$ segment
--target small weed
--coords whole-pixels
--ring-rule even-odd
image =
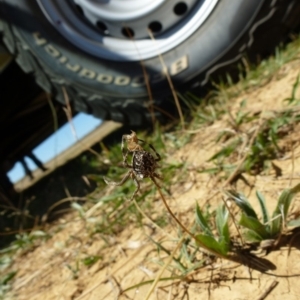
[[[257,214],[245,196],[239,193],[232,191],[228,191],[227,194],[236,204],[240,208],[242,212],[239,225],[246,229],[245,230],[244,235],[245,239],[251,242],[261,242],[265,240],[275,239],[279,237],[284,229],[288,226],[294,226],[298,224],[300,220],[294,220],[287,224],[287,219],[291,202],[295,195],[300,192],[300,183],[293,188],[284,190],[279,197],[276,208],[270,217],[266,205],[265,197],[257,190],[256,195],[260,205],[261,210],[262,220],[260,221]]]
[[[92,265],[102,258],[101,256],[89,256],[85,257],[83,260],[82,258],[82,263],[86,266],[90,266]]]
[[[78,279],[80,269],[79,265],[79,261],[77,260],[76,259],[75,265],[74,267],[69,264],[66,264],[66,267],[71,271],[72,277],[73,280]]]
[[[204,216],[197,203],[196,208],[196,222],[203,232],[203,234],[195,234],[196,240],[200,246],[206,245],[206,249],[212,250],[212,252],[217,253],[224,257],[227,255],[230,249],[230,236],[229,231],[228,220],[229,214],[227,209],[222,205],[217,208],[216,212],[215,223],[217,231],[218,236],[215,236],[211,227],[208,221]]]
[[[299,121],[300,115],[295,113],[291,110],[287,109],[266,120],[260,131],[258,133],[256,138],[251,146],[251,147],[244,164],[244,170],[247,172],[255,172],[256,174],[260,172],[264,169],[265,162],[269,161],[273,159],[278,158],[282,156],[284,151],[280,147],[278,143],[279,140],[290,132],[290,127],[294,124]]]
[[[236,152],[237,147],[240,145],[242,139],[238,138],[231,141],[219,151],[212,156],[208,161],[212,161],[214,160],[218,161],[216,163],[218,166],[220,163],[223,164],[225,158],[229,157]]]
[[[72,208],[77,211],[80,217],[80,218],[85,219],[85,211],[83,206],[76,202],[72,202],[71,204],[71,208]]]
[[[10,246],[7,247],[0,250],[0,254],[15,252],[18,250],[27,250],[35,246],[36,241],[42,241],[47,239],[51,236],[49,234],[43,231],[34,231],[30,233],[23,232],[25,233],[17,234],[16,236],[16,240],[12,242]]]
[[[292,126],[300,121],[300,114],[295,110],[288,108],[288,109],[278,112],[265,113],[265,120],[259,129],[251,144],[249,144],[251,133],[253,136],[253,130],[251,129],[246,133],[236,136],[234,133],[237,127],[232,131],[222,131],[215,142],[219,143],[225,139],[226,143],[219,151],[212,155],[208,162],[212,162],[217,166],[224,166],[229,162],[233,164],[237,161],[237,157],[247,148],[243,163],[239,170],[240,175],[243,171],[244,172],[256,175],[265,170],[265,168],[271,164],[271,160],[282,157],[285,149],[279,146],[279,142],[283,137],[289,134]],[[223,168],[208,168],[207,172],[219,172],[223,171]],[[241,125],[242,120],[237,120],[234,126],[238,126]],[[248,116],[244,121],[247,122],[253,117]],[[245,134],[248,136],[248,143],[245,139]]]
[[[5,275],[1,278],[0,279],[0,299],[5,299],[5,296],[10,289],[10,281],[14,278],[17,273],[16,271],[12,271]]]
[[[300,81],[300,73],[299,73],[294,84],[293,85],[291,96],[290,98],[286,98],[285,100],[289,105],[293,104],[295,105],[299,104],[300,100],[300,99],[297,98],[297,92],[299,87]]]

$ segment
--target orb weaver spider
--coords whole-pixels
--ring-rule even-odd
[[[131,131],[131,134],[127,134],[122,136],[122,141],[121,148],[123,156],[123,166],[129,169],[129,170],[120,182],[109,181],[105,176],[104,180],[106,184],[116,186],[121,186],[126,182],[129,177],[133,180],[136,186],[137,187],[130,200],[134,198],[140,189],[140,185],[139,180],[145,178],[149,178],[156,183],[155,178],[161,179],[160,175],[156,173],[156,168],[158,168],[157,162],[161,160],[161,156],[157,152],[153,146],[149,143],[149,147],[155,152],[156,158],[149,152],[144,150],[142,146],[138,142],[146,143],[144,141],[139,139],[134,131]],[[128,153],[132,153],[132,161],[130,165],[127,161]],[[127,148],[125,148],[125,144],[127,144]]]

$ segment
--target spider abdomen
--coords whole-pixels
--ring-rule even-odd
[[[143,178],[148,177],[154,173],[156,168],[157,168],[157,164],[155,159],[152,154],[146,151],[135,151],[133,157],[132,165],[133,167],[133,171],[135,172],[136,176],[142,179]]]

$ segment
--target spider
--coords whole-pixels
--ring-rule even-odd
[[[132,200],[136,195],[140,188],[139,180],[149,177],[152,181],[156,182],[154,178],[158,178],[161,179],[161,176],[156,173],[155,171],[158,166],[157,162],[161,160],[160,156],[155,149],[150,143],[149,146],[154,152],[156,154],[156,158],[149,152],[143,149],[139,142],[145,143],[144,141],[139,139],[134,131],[131,131],[131,134],[127,134],[122,136],[122,143],[121,148],[123,156],[123,166],[130,169],[123,178],[120,182],[116,182],[110,181],[104,177],[105,184],[116,186],[120,186],[124,184],[129,177],[132,178],[137,188],[133,194],[130,200]],[[132,165],[127,162],[128,153],[132,153]],[[127,150],[125,147],[125,143],[127,143]]]

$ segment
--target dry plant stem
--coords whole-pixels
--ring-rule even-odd
[[[227,209],[233,221],[233,223],[237,231],[242,245],[244,246],[245,244],[239,229],[236,223],[235,217],[232,213],[229,206],[228,205],[225,199],[222,197],[223,202]]]
[[[288,251],[288,255],[286,256],[290,256],[291,252],[292,245],[295,239],[297,238],[298,240],[298,235],[299,237],[300,233],[298,233],[293,236],[292,237],[289,242]]]
[[[172,217],[182,229],[196,241],[198,245],[212,254],[216,256],[221,258],[230,259],[230,258],[231,257],[222,255],[219,253],[214,251],[205,245],[198,241],[197,237],[186,228],[174,214],[171,210],[167,203],[165,198],[162,192],[160,187],[156,181],[155,178],[151,177],[152,182],[153,181],[157,188],[161,198],[166,208]]]
[[[147,91],[149,98],[149,102],[150,104],[149,109],[151,116],[153,128],[154,128],[155,124],[154,104],[152,92],[149,81],[149,77],[145,68],[143,61],[141,59],[140,63],[143,71],[143,75],[145,80],[146,88],[147,86]]]
[[[89,218],[104,204],[102,201],[99,201],[86,212],[86,217]]]
[[[49,94],[46,94],[46,97],[52,114],[54,127],[54,132],[56,132],[58,128],[58,120],[56,111],[52,101],[52,99],[51,99]]]
[[[46,94],[46,96],[49,106],[50,107],[53,119],[54,127],[54,133],[56,133],[58,129],[58,120],[57,113],[54,106],[51,98],[49,94]],[[55,164],[54,168],[56,169],[57,165],[57,139],[55,139],[55,157],[54,164]]]
[[[175,121],[177,120],[174,116],[165,110],[164,110],[159,107],[154,105],[153,107],[155,110],[160,112],[169,118],[170,120]]]
[[[178,284],[182,283],[182,280],[189,280],[189,278],[193,278],[193,276],[200,273],[201,272],[207,272],[208,268],[206,267],[202,269],[202,271],[199,269],[197,269],[187,274],[180,276],[181,275],[169,277],[160,277],[160,280],[163,281],[173,280],[173,283],[167,286],[179,285]],[[123,294],[130,290],[134,289],[147,284],[153,283],[154,280],[147,280],[135,285],[129,287],[124,289],[122,292]],[[209,270],[215,270],[219,268],[217,267],[212,267],[210,264],[209,266]]]
[[[150,288],[145,298],[145,300],[148,300],[156,286],[160,279],[163,273],[173,260],[174,256],[177,251],[181,246],[184,240],[184,237],[182,237],[179,241],[174,250],[173,250],[165,264],[160,270]]]
[[[112,287],[112,292],[116,293],[115,294],[115,297],[113,298],[118,299],[119,299],[120,295],[121,295],[122,289],[120,284],[115,277],[116,276],[110,276],[112,277],[107,280],[111,283]],[[115,292],[115,286],[117,287],[117,292]],[[115,285],[114,284],[115,282]]]
[[[274,280],[264,293],[256,300],[264,300],[271,292],[278,284],[278,281]]]
[[[8,198],[4,199],[4,198],[1,199],[5,201],[5,202],[7,201],[8,206],[4,205],[0,205],[0,209],[1,208],[5,210],[10,210],[15,212],[19,212],[20,210],[13,205]]]
[[[145,80],[145,84],[147,89],[147,92],[149,97],[150,109],[149,109],[151,116],[153,126],[155,125],[155,121],[154,106],[153,96],[152,93],[149,80],[149,77],[146,70],[143,60],[141,59],[140,58],[140,64],[142,68],[143,74]],[[133,42],[135,46],[137,52],[140,57],[141,58],[141,57],[140,53],[138,48],[134,42],[134,40],[130,30],[129,30],[127,26],[125,26],[125,29],[127,34]]]
[[[185,129],[185,124],[183,115],[179,101],[178,97],[175,90],[173,83],[169,74],[167,68],[165,64],[162,56],[160,53],[159,49],[157,49],[159,59],[163,68],[163,73],[165,74],[168,81],[168,83],[171,89],[172,94],[174,98],[177,109],[180,117],[182,128],[184,131]],[[151,39],[155,42],[155,39],[153,35],[151,30],[148,30],[149,35]]]
[[[66,105],[67,108],[64,108],[64,110],[66,114],[68,121],[70,124],[72,133],[76,141],[84,145],[78,138],[72,119],[72,110],[70,104],[69,98],[65,88],[63,86],[62,89]],[[97,152],[90,148],[86,149],[93,154],[98,157],[100,157],[100,156]]]
[[[165,198],[161,191],[160,187],[156,181],[155,178],[151,178],[152,182],[153,181],[157,188],[159,192],[161,199],[162,199],[165,206],[172,217],[183,230],[184,231],[189,235],[195,239],[197,239],[196,238],[179,220],[174,214],[171,210],[167,203]]]
[[[69,190],[65,184],[63,182],[63,189],[65,193],[67,198],[72,198],[72,196]]]
[[[66,105],[66,109],[64,109],[65,112],[71,127],[72,132],[77,142],[78,139],[74,125],[72,119],[72,112],[68,95],[65,88],[63,86],[62,89]]]
[[[92,149],[90,148],[86,149],[91,153],[95,155],[96,157],[100,158],[102,157],[98,154],[100,153],[98,153]],[[78,142],[81,144],[85,144],[80,141],[80,140]]]
[[[87,198],[77,197],[68,197],[63,199],[62,199],[59,201],[50,206],[45,214],[42,218],[42,221],[43,223],[47,221],[48,217],[49,216],[51,211],[56,207],[66,202],[83,201],[88,201],[88,199]]]
[[[292,150],[291,148],[292,154],[292,168],[290,176],[289,186],[293,185],[292,184],[293,176],[294,176],[295,162],[294,148],[292,144]]]

